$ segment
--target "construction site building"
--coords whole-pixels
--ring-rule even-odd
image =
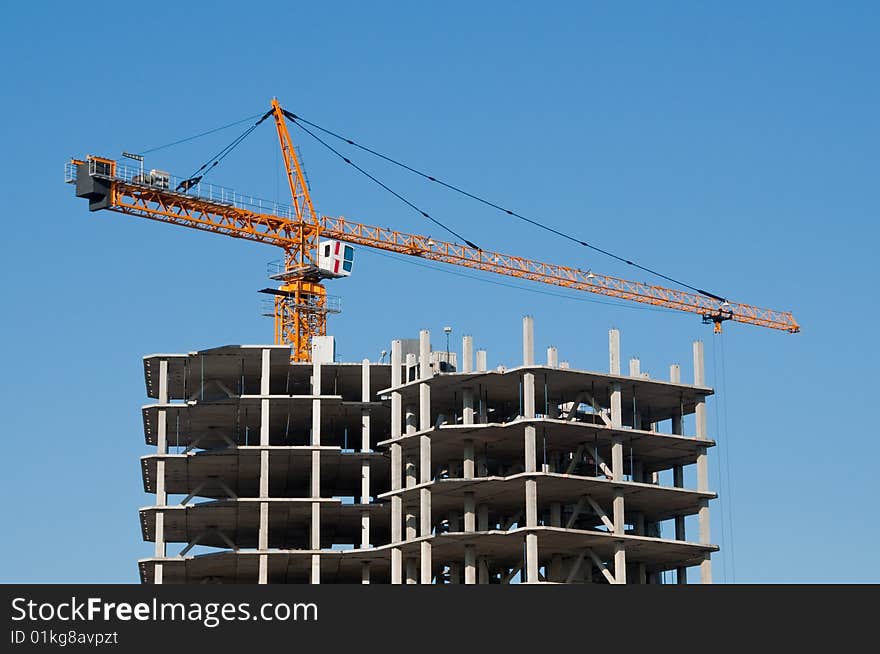
[[[649,378],[634,358],[623,375],[618,330],[609,333],[609,369],[606,373],[572,369],[551,346],[543,364],[535,361],[533,318],[525,317],[521,365],[488,369],[486,349],[475,350],[472,338],[464,336],[460,353],[432,350],[429,331],[391,344],[390,362],[336,363],[332,336],[316,341],[312,363],[292,363],[289,345],[227,346],[182,354],[156,354],[143,358],[147,394],[157,402],[143,407],[145,438],[157,452],[141,458],[144,488],[157,502],[139,511],[144,540],[156,543],[154,556],[138,562],[143,583],[676,583],[711,582],[710,499],[707,451],[715,444],[708,436],[702,341],[693,343],[693,383],[682,383],[679,365],[670,366],[668,381]],[[685,488],[685,477],[695,480],[695,488]],[[169,555],[172,542],[182,549]]]

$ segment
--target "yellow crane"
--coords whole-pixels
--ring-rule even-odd
[[[293,361],[310,361],[312,337],[326,335],[327,315],[338,310],[328,298],[323,281],[349,274],[352,258],[349,243],[439,262],[665,308],[698,314],[719,333],[722,322],[728,320],[794,333],[800,330],[793,314],[730,301],[711,294],[674,289],[600,274],[564,265],[552,264],[455,243],[318,214],[314,209],[304,172],[288,129],[288,118],[297,119],[273,98],[270,108],[254,126],[272,116],[276,128],[293,204],[280,205],[203,183],[200,176],[177,180],[164,172],[121,165],[116,160],[97,156],[70,159],[66,168],[66,181],[76,185],[76,196],[88,199],[90,211],[106,210],[273,245],[284,250],[283,264],[272,278],[280,282],[278,289],[265,289],[274,295],[275,343],[291,345]]]

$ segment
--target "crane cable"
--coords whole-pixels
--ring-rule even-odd
[[[202,181],[201,180],[242,142],[264,121],[274,113],[270,110],[264,114],[252,125],[214,156],[210,158],[190,176],[179,183],[176,190],[185,192]]]
[[[257,118],[262,115],[258,113],[213,129],[203,132],[152,148],[140,150],[139,154],[144,155],[187,142],[215,133]]]
[[[635,262],[631,260],[554,228],[538,220],[527,217],[484,198],[415,168],[380,152],[358,143],[353,140],[314,123],[292,112],[282,110],[287,118],[309,133],[303,124],[308,125],[350,145],[384,160],[392,164],[462,195],[570,241],[593,250],[616,260],[673,283],[719,301],[726,302],[725,298],[681,281]]]
[[[479,246],[467,239],[447,225],[435,218],[391,188],[334,148],[329,144],[293,118],[293,114],[282,109],[285,115],[293,122],[314,139],[341,159],[400,200],[427,219],[434,223],[455,237],[463,241],[472,248],[478,250],[483,250]]]

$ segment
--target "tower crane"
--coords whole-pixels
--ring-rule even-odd
[[[297,117],[283,109],[276,98],[272,100],[271,107],[256,124],[273,118],[293,204],[285,205],[260,200],[202,182],[199,176],[178,180],[159,170],[143,171],[143,157],[124,155],[141,161],[140,169],[124,165],[113,159],[93,155],[71,159],[66,166],[66,181],[76,185],[76,196],[88,199],[90,211],[106,210],[280,247],[284,253],[283,262],[271,277],[279,283],[277,288],[263,290],[274,295],[274,336],[276,344],[290,344],[294,362],[311,361],[311,339],[326,334],[328,314],[339,312],[333,297],[327,295],[324,281],[349,275],[352,263],[352,244],[633,302],[698,314],[719,333],[723,322],[728,320],[793,333],[800,331],[793,314],[725,300],[717,295],[663,287],[487,250],[469,243],[465,245],[319,214],[314,208],[300,159],[289,134],[288,119]]]

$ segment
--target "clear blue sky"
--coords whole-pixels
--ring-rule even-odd
[[[725,548],[715,561],[718,582],[880,581],[876,420],[878,199],[880,11],[874,2],[602,3],[233,3],[95,3],[10,4],[1,25],[4,225],[2,244],[2,441],[0,581],[136,582],[136,560],[153,549],[141,541],[137,509],[153,500],[143,493],[138,457],[146,453],[139,407],[146,402],[141,355],[270,340],[272,325],[258,314],[266,262],[278,256],[272,248],[106,213],[92,214],[61,180],[69,156],[143,150],[263,111],[274,94],[287,108],[570,232],[738,301],[794,311],[804,330],[797,337],[736,324],[724,334],[726,381],[720,373],[721,342],[693,316],[625,308],[525,291],[443,273],[360,250],[355,277],[332,284],[345,309],[331,324],[342,359],[376,358],[390,340],[430,327],[440,347],[444,323],[488,346],[491,365],[517,363],[521,315],[535,315],[538,350],[552,343],[577,367],[606,369],[608,328],[621,328],[624,357],[641,356],[643,369],[660,378],[676,360],[690,373],[690,342],[705,339],[708,377],[720,388],[708,423],[723,446],[713,451],[712,484],[723,496],[713,504],[713,539]],[[632,270],[362,158],[386,180],[486,247],[641,280]],[[421,218],[296,134],[319,211],[439,237]],[[266,124],[210,175],[213,181],[267,198],[285,198],[272,128]],[[234,136],[235,129],[153,154],[146,164],[186,175]]]

